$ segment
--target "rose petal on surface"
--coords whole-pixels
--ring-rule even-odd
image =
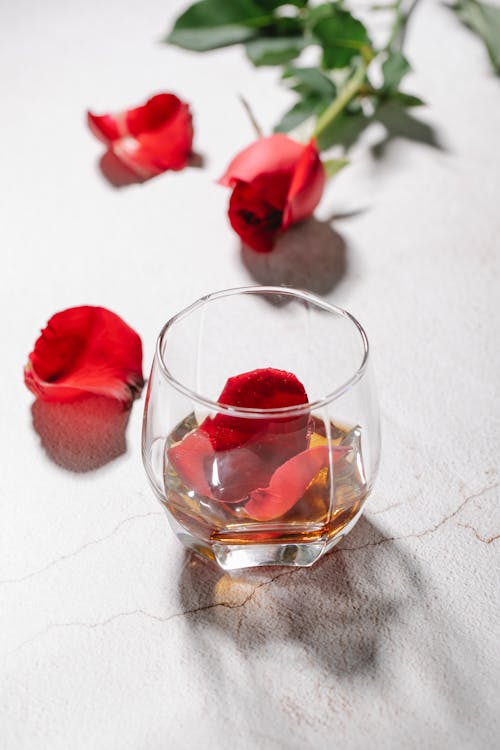
[[[252,519],[260,521],[269,521],[280,517],[290,510],[300,499],[309,485],[320,471],[329,466],[329,451],[328,446],[318,446],[308,449],[290,459],[276,470],[268,487],[256,489],[250,494],[250,499],[245,506],[245,511]],[[334,463],[344,456],[349,448],[332,448],[332,457]]]
[[[144,382],[142,372],[142,345],[140,336],[116,314],[102,307],[82,306],[65,310],[52,316],[36,342],[24,371],[25,384],[39,398],[46,401],[69,401],[89,393],[110,397],[127,404],[140,395]]]
[[[180,170],[188,164],[191,155],[193,136],[192,117],[188,105],[173,94],[163,93],[152,97],[144,105],[116,114],[98,115],[88,112],[87,117],[89,128],[119,159],[141,179],[147,179],[168,170]]]
[[[90,130],[97,138],[107,145],[118,139],[121,135],[118,123],[119,115],[103,115],[99,116],[95,115],[89,111],[87,114],[87,122]]]

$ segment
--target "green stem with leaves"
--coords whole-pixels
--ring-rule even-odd
[[[326,130],[341,113],[358,92],[363,85],[365,80],[368,65],[368,61],[363,61],[351,77],[346,83],[338,95],[321,115],[317,121],[312,137],[316,139]]]
[[[336,97],[318,119],[312,137],[317,139],[333,122],[344,110],[349,103],[364,87],[368,67],[375,54],[363,51],[363,60]],[[387,44],[380,52],[387,52],[395,46],[401,48],[409,15],[418,1],[414,0],[407,14],[402,9],[404,0],[396,0],[393,7],[395,16]],[[374,93],[370,86],[368,93]]]

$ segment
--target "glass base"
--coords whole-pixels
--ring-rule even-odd
[[[216,562],[220,568],[226,571],[230,571],[263,566],[283,566],[306,567],[311,566],[343,539],[352,529],[362,515],[363,507],[348,524],[333,536],[309,542],[295,543],[284,543],[248,544],[240,545],[206,541],[194,536],[183,527],[167,512],[170,524],[177,537],[186,548],[201,557]]]

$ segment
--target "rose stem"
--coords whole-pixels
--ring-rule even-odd
[[[357,69],[345,85],[338,95],[318,119],[311,138],[317,139],[345,108],[350,101],[358,92],[364,82],[368,65],[367,61],[364,60]]]

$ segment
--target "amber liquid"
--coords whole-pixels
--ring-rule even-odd
[[[175,520],[192,535],[209,543],[217,542],[227,544],[300,543],[331,539],[339,534],[359,512],[368,492],[361,451],[361,427],[351,429],[332,422],[329,426],[329,437],[333,446],[344,446],[349,449],[333,466],[334,482],[330,477],[330,468],[325,466],[315,476],[300,499],[285,513],[277,519],[263,522],[250,518],[245,508],[247,497],[236,503],[228,503],[198,494],[190,487],[186,485],[168,460],[168,450],[199,426],[192,413],[172,431],[166,442],[164,466],[165,497],[163,501]],[[323,421],[313,417],[311,423],[310,447],[326,444],[326,429]]]

